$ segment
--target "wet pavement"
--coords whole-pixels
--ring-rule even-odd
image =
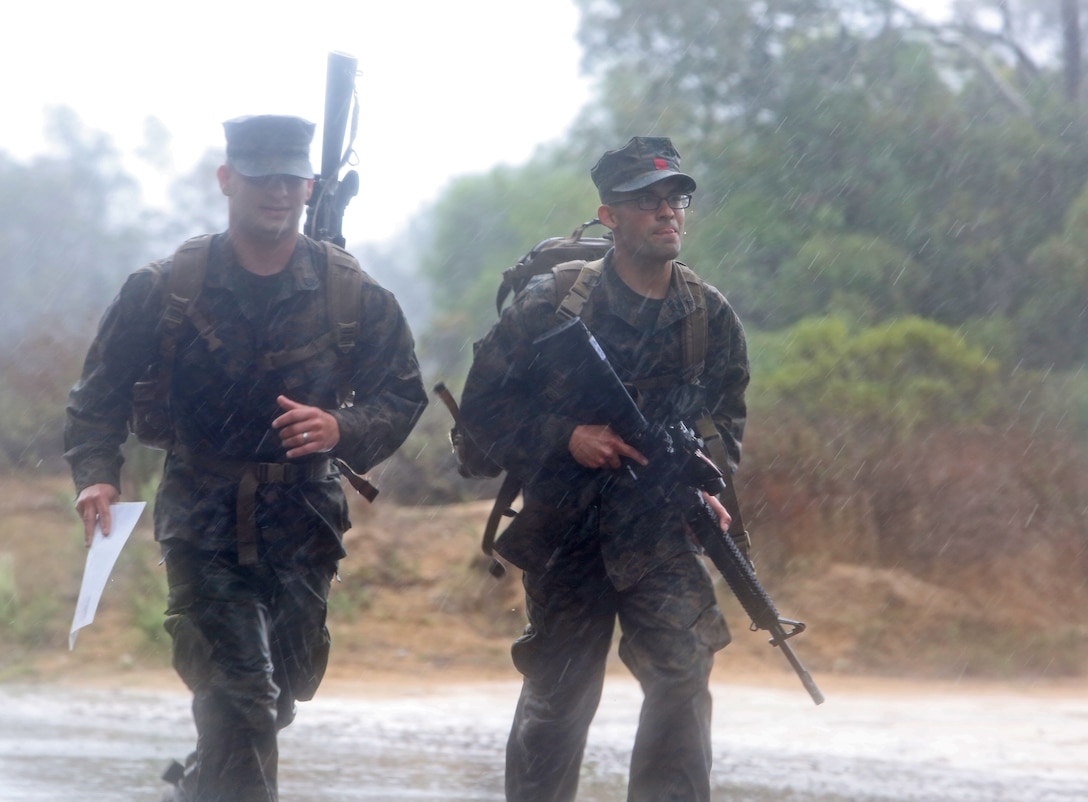
[[[1004,689],[899,691],[868,687],[856,690],[840,679],[817,708],[800,688],[716,685],[714,799],[754,802],[1082,802],[1088,799],[1088,693]],[[281,795],[284,802],[426,802],[502,800],[503,748],[518,689],[517,682],[454,684],[417,690],[406,686],[382,695],[326,687],[315,701],[301,705],[297,721],[281,735]],[[169,760],[185,756],[195,738],[184,691],[125,688],[121,680],[117,689],[77,688],[66,685],[0,685],[0,802],[113,802],[157,799],[165,786],[157,778]],[[627,677],[610,677],[590,736],[578,802],[616,802],[624,798],[626,764],[637,721],[640,691]]]

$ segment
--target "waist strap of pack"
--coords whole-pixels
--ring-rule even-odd
[[[194,452],[178,445],[173,451],[182,461],[199,470],[238,480],[238,488],[236,506],[236,530],[239,565],[252,565],[258,562],[256,519],[256,491],[261,484],[291,484],[324,478],[333,473],[333,462],[329,459],[303,463],[277,462],[255,462],[223,459]]]

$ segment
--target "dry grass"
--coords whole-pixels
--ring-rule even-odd
[[[967,564],[947,565],[935,577],[799,554],[781,566],[762,566],[760,576],[784,616],[806,620],[809,629],[792,643],[798,654],[815,675],[846,674],[929,678],[1045,676],[1053,678],[1083,675],[1088,667],[1088,634],[1072,613],[1083,608],[1084,587],[1040,586],[1061,558],[1061,552],[1044,543],[1013,556],[980,554]],[[412,508],[352,501],[354,526],[346,538],[350,555],[341,565],[341,582],[334,584],[329,610],[334,649],[330,676],[342,679],[369,677],[515,678],[508,656],[509,643],[524,627],[520,579],[515,569],[502,581],[491,578],[479,549],[479,536],[490,502]],[[0,478],[0,662],[0,678],[44,678],[169,667],[169,645],[159,625],[166,592],[147,513],[120,561],[93,624],[81,632],[76,652],[68,654],[66,640],[85,554],[65,477]],[[717,670],[726,676],[739,672],[789,674],[785,659],[767,644],[765,633],[748,632],[746,617],[722,586],[722,603],[734,632],[734,642],[719,659]]]

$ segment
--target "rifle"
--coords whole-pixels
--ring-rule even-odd
[[[341,180],[339,171],[351,161],[358,122],[358,106],[355,88],[355,78],[357,74],[357,59],[347,54],[334,51],[328,54],[320,174],[316,176],[313,191],[308,202],[304,233],[317,241],[330,241],[343,249],[346,243],[342,230],[343,215],[350,200],[358,193],[359,179],[356,170],[349,170]],[[372,503],[379,490],[365,478],[357,474],[341,459],[333,458],[341,473],[359,494]],[[351,134],[345,146],[345,133]],[[350,111],[350,130],[347,125]]]
[[[330,241],[341,247],[346,246],[342,231],[343,215],[350,200],[359,192],[359,178],[356,170],[349,170],[341,180],[340,171],[354,156],[353,145],[357,129],[359,111],[355,89],[355,79],[357,72],[357,58],[335,51],[328,54],[322,145],[321,172],[315,178],[314,188],[308,203],[304,233],[313,239]],[[345,146],[345,136],[350,113],[350,136]]]
[[[780,648],[817,706],[825,699],[787,641],[805,630],[805,623],[780,617],[775,606],[731,536],[722,531],[716,515],[701,491],[716,495],[727,488],[722,471],[702,452],[702,443],[682,421],[658,426],[647,422],[581,318],[575,317],[548,331],[534,341],[541,368],[559,380],[548,385],[554,395],[605,416],[612,431],[648,458],[648,466],[626,465],[629,474],[640,483],[640,488],[663,504],[676,504],[704,551],[750,617],[753,630],[762,629],[771,633],[770,644]]]

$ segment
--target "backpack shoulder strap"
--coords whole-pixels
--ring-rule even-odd
[[[364,277],[360,264],[349,252],[328,241],[321,241],[327,261],[327,287],[329,316],[337,347],[341,354],[348,354],[354,347],[359,334],[358,317],[359,303]]]
[[[350,357],[359,336],[358,316],[363,284],[368,280],[359,263],[350,253],[328,240],[320,242],[326,257],[326,279],[327,305],[331,335],[338,351],[337,364],[338,380],[337,401],[340,406],[349,405],[353,399],[351,361]],[[335,458],[335,462],[340,472],[358,493],[372,503],[379,492],[366,478],[357,474],[343,459]]]
[[[708,328],[706,300],[702,280],[685,264],[676,262],[695,303],[695,311],[684,319],[682,353],[684,379],[692,383],[700,377],[704,368],[708,344]]]
[[[178,335],[181,325],[192,312],[194,304],[202,289],[207,267],[211,234],[188,240],[179,246],[172,258],[164,292],[164,304],[158,328],[159,358],[149,367],[147,380],[136,382],[132,389],[134,410],[130,425],[141,441],[155,447],[169,448],[173,437],[169,433],[169,397],[177,348]],[[161,269],[161,261],[152,267],[156,270]]]
[[[556,283],[556,297],[560,299],[556,311],[564,320],[582,316],[586,304],[592,291],[599,284],[604,258],[592,261],[576,260],[555,266],[552,270]]]
[[[326,276],[327,305],[330,325],[330,332],[338,352],[338,400],[341,405],[349,404],[353,394],[351,386],[351,354],[359,337],[359,307],[363,284],[366,278],[359,263],[350,253],[329,241],[321,241],[321,245],[325,252],[327,265]]]
[[[175,252],[167,282],[160,340],[161,363],[160,368],[160,389],[165,393],[169,387],[176,348],[178,330],[183,322],[190,314],[202,290],[207,268],[212,235],[204,235],[186,240]]]

